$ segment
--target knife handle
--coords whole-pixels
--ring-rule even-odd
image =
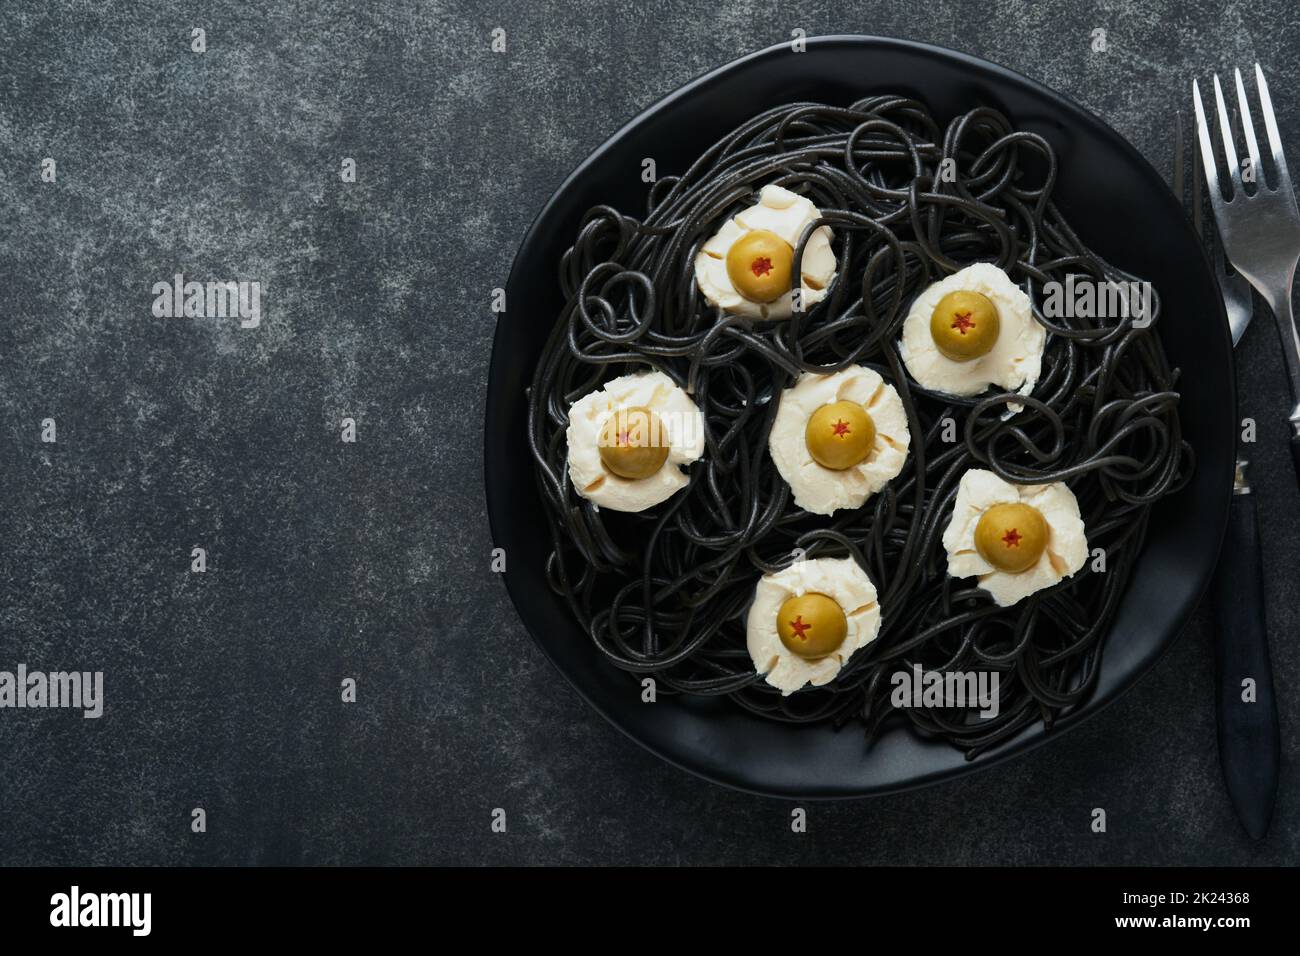
[[[1279,772],[1280,735],[1265,625],[1261,551],[1255,500],[1244,480],[1244,462],[1238,462],[1238,485],[1232,498],[1224,550],[1214,581],[1216,636],[1216,688],[1219,749],[1226,786],[1239,818],[1252,839],[1259,840],[1266,834],[1272,814]],[[1254,681],[1254,701],[1248,701],[1247,679]]]

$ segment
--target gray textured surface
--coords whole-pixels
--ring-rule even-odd
[[[1269,525],[1266,574],[1286,752],[1274,832],[1257,848],[1240,835],[1220,780],[1214,741],[1209,631],[1204,613],[1138,688],[1082,729],[1014,763],[921,793],[811,808],[808,834],[789,833],[789,803],[742,796],[693,779],[641,751],[586,708],[530,642],[488,565],[479,433],[492,326],[487,304],[532,216],[569,170],[627,118],[700,72],[789,36],[790,30],[895,34],[955,47],[1028,73],[1094,109],[1163,167],[1170,111],[1183,104],[1191,71],[1262,61],[1269,70],[1295,166],[1300,164],[1300,17],[1293,3],[939,3],[921,17],[914,3],[619,4],[579,17],[552,3],[276,2],[257,14],[234,2],[105,4],[57,0],[0,7],[0,491],[0,666],[104,669],[108,711],[96,722],[63,711],[0,711],[0,863],[846,862],[865,863],[1300,863],[1300,775],[1297,771],[1297,490],[1282,447],[1285,392],[1274,332],[1261,322],[1242,345],[1246,411],[1260,416],[1256,485]],[[152,318],[150,286],[182,269],[190,278],[255,278],[264,284],[263,327]],[[210,553],[208,574],[188,573],[194,544]],[[358,678],[360,702],[340,704],[339,681]],[[508,54],[489,53],[489,31],[508,28]],[[357,418],[358,444],[339,442],[338,420]],[[508,808],[509,833],[491,834],[489,812]],[[1107,808],[1109,833],[1090,833],[1089,811]],[[58,444],[38,442],[43,417],[58,420]],[[207,809],[208,833],[190,833],[192,807]],[[359,162],[355,185],[337,176],[343,156]],[[57,159],[58,183],[40,182],[39,162]],[[1107,29],[1109,51],[1089,51],[1092,28]],[[208,52],[189,51],[194,26],[207,29]]]

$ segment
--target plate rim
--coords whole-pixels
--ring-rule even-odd
[[[689,774],[725,788],[769,799],[798,799],[822,802],[865,799],[911,791],[967,777],[1027,754],[1077,728],[1124,697],[1177,643],[1208,590],[1225,537],[1232,489],[1232,470],[1228,467],[1221,476],[1223,506],[1212,533],[1214,560],[1204,569],[1184,606],[1175,614],[1169,635],[1149,658],[1122,676],[1108,697],[1091,699],[1062,715],[1047,732],[1038,721],[975,760],[957,766],[919,774],[914,778],[872,787],[832,787],[833,793],[775,787],[763,788],[723,776],[713,767],[689,762],[638,735],[568,674],[525,617],[509,567],[500,574],[517,618],[550,665],[585,703],[622,734],[650,753]],[[886,47],[949,60],[1031,89],[1085,119],[1136,165],[1144,167],[1159,181],[1166,182],[1149,160],[1102,118],[1066,94],[1006,66],[959,50],[915,40],[864,34],[832,34],[805,37],[806,50],[849,46],[865,51]],[[530,244],[534,231],[572,185],[632,128],[748,63],[790,52],[791,41],[783,41],[742,55],[698,75],[634,113],[581,160],[550,194],[524,230],[508,275],[506,289],[514,285],[524,247]],[[486,386],[483,473],[489,527],[494,543],[500,536],[490,477],[496,463],[486,433],[504,397],[494,386],[498,349],[502,347],[503,324],[498,321],[495,329]],[[1236,374],[1226,313],[1221,298],[1216,297],[1212,308],[1228,354],[1227,382],[1235,402]],[[1208,255],[1198,242],[1200,270],[1213,277]],[[1191,229],[1184,210],[1182,217],[1184,228]]]

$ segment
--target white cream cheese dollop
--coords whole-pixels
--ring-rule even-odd
[[[881,616],[875,587],[863,569],[852,559],[818,558],[799,562],[777,573],[765,575],[759,580],[747,619],[747,648],[757,672],[786,697],[807,685],[821,686],[833,680],[854,652],[875,639],[880,628]],[[837,602],[846,615],[847,629],[844,641],[835,652],[812,661],[796,655],[785,646],[778,632],[778,615],[785,600],[810,592],[821,593]]]
[[[690,482],[684,466],[700,458],[704,450],[704,423],[702,414],[687,393],[662,372],[652,371],[619,377],[574,402],[569,411],[569,421],[566,433],[568,469],[573,486],[578,493],[601,507],[621,512],[640,512],[664,501]],[[660,420],[670,446],[667,460],[652,476],[640,479],[628,479],[615,474],[604,465],[599,450],[600,433],[608,418],[621,408],[648,407]]]
[[[999,606],[1011,606],[1028,596],[1076,573],[1085,563],[1089,552],[1084,527],[1076,497],[1066,485],[1060,482],[1043,485],[1014,485],[987,470],[971,469],[960,480],[951,520],[941,540],[948,555],[948,573],[955,578],[977,577],[979,586],[990,594]],[[994,568],[978,551],[975,540],[976,527],[985,511],[995,504],[1029,504],[1041,514],[1048,529],[1047,546],[1037,562],[1023,572],[1011,573]]]
[[[912,378],[925,389],[960,396],[974,396],[995,385],[1003,390],[1029,394],[1040,377],[1042,358],[1046,341],[1046,330],[1034,319],[1029,298],[997,265],[977,262],[926,288],[913,302],[903,325],[900,354]],[[960,363],[941,354],[931,335],[930,322],[935,308],[944,296],[957,291],[977,292],[987,297],[997,309],[1000,329],[996,342],[988,354]]]
[[[854,365],[829,375],[803,373],[792,388],[784,389],[769,438],[769,452],[778,471],[791,487],[796,505],[812,513],[829,515],[840,509],[857,508],[902,471],[909,450],[910,436],[906,413],[897,391],[872,369]],[[806,429],[809,418],[821,406],[843,400],[855,402],[865,407],[877,429],[872,453],[860,463],[845,470],[828,469],[814,460],[806,444]]]
[[[734,242],[746,233],[755,230],[765,230],[774,233],[795,249],[805,226],[820,217],[820,211],[810,200],[780,186],[769,184],[761,189],[759,202],[728,219],[717,233],[707,241],[695,258],[694,268],[697,283],[707,302],[730,313],[761,319],[788,319],[793,311],[792,294],[788,292],[769,304],[748,300],[737,291],[727,271],[726,257]],[[832,232],[828,226],[821,226],[813,232],[805,248],[801,264],[801,305],[804,312],[824,298],[836,272],[837,262],[831,247]]]

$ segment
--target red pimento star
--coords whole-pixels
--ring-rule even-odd
[[[751,265],[751,269],[756,277],[762,277],[771,272],[773,267],[770,258],[766,257],[759,257],[754,259]]]
[[[968,330],[975,327],[976,323],[970,318],[971,314],[969,311],[964,313],[954,313],[955,317],[951,327],[958,330],[963,337]]]
[[[1008,548],[1018,547],[1022,537],[1015,528],[1008,530],[1002,539]]]
[[[801,640],[805,639],[805,632],[811,629],[812,625],[802,621],[802,616],[798,615],[794,621],[790,622],[791,627],[794,631],[797,638]]]
[[[842,437],[850,433],[850,428],[849,424],[841,420],[837,420],[832,427],[833,436]]]

